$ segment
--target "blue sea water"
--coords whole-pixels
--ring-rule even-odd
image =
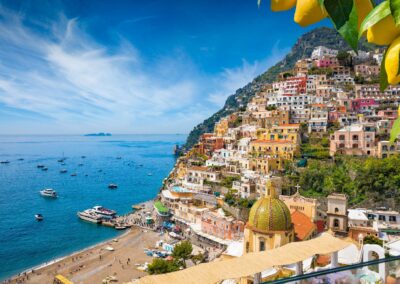
[[[175,158],[172,153],[173,146],[184,142],[186,135],[118,135],[109,137],[59,136],[0,136],[0,160],[9,160],[10,164],[0,164],[0,281],[31,267],[116,236],[121,233],[110,228],[84,222],[78,219],[76,212],[98,205],[117,210],[120,215],[131,211],[131,205],[154,198],[160,188],[162,181],[171,170],[175,162]],[[59,193],[59,198],[52,200],[41,197],[38,191],[44,188],[53,188]],[[33,216],[40,212],[44,217],[44,221],[38,223]],[[110,190],[106,187],[110,183],[118,183],[118,189]],[[38,163],[49,167],[47,172],[37,168]],[[63,167],[57,160],[64,156],[67,158]],[[67,174],[61,174],[60,169],[68,169]],[[74,178],[70,173],[77,173]]]

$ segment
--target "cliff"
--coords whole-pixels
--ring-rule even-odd
[[[314,48],[318,46],[326,46],[326,47],[343,51],[350,50],[349,46],[335,30],[325,27],[316,29],[301,36],[291,50],[289,54],[286,55],[284,59],[280,61],[245,86],[239,89],[233,94],[228,97],[223,108],[196,126],[194,128],[190,133],[185,144],[186,150],[196,144],[199,138],[203,133],[212,132],[215,124],[221,118],[241,109],[245,109],[249,100],[251,99],[259,89],[262,84],[274,81],[278,74],[284,71],[292,69],[297,60],[304,58],[310,57]],[[376,48],[364,41],[361,41],[359,47],[360,50],[368,51]]]

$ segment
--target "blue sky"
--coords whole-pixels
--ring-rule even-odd
[[[117,133],[187,133],[197,124],[222,107],[226,98],[284,56],[300,35],[317,26],[304,29],[293,23],[293,11],[277,13],[269,12],[269,1],[264,1],[259,9],[256,0],[178,0],[108,1],[70,0],[66,1],[48,0],[22,1],[10,0],[0,2],[0,134],[77,134],[101,131]]]

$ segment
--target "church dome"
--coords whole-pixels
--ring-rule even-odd
[[[292,228],[291,215],[289,210],[285,203],[279,199],[271,196],[266,196],[259,199],[252,207],[249,214],[249,218],[247,226],[251,229],[257,231],[264,232],[283,231],[287,231]]]

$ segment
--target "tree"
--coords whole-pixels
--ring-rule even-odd
[[[182,241],[181,243],[177,244],[174,248],[172,253],[172,257],[177,260],[181,262],[182,266],[186,268],[186,260],[189,259],[193,250],[192,244],[188,241]]]
[[[179,264],[174,260],[169,261],[164,259],[159,258],[155,258],[152,263],[148,265],[148,273],[152,275],[153,274],[162,274],[172,272],[179,270]]]
[[[199,263],[201,263],[205,261],[205,257],[202,253],[198,253],[197,255],[192,256],[192,258],[191,258],[194,264],[197,265]]]

